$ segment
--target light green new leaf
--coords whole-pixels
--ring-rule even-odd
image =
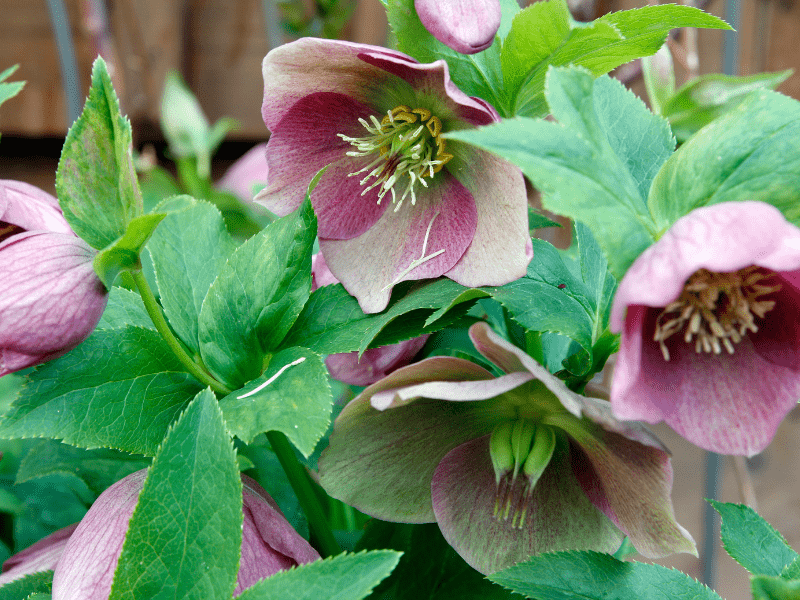
[[[163,600],[180,598],[188,600],[223,600],[231,597],[236,583],[242,537],[242,486],[232,442],[226,430],[219,406],[213,393],[207,389],[198,394],[168,432],[153,461],[131,519],[108,600]]]
[[[619,279],[635,258],[655,240],[656,228],[646,208],[643,192],[649,189],[652,178],[675,147],[667,122],[650,113],[641,101],[617,82],[605,77],[596,79],[582,68],[551,69],[548,76],[547,97],[552,113],[560,123],[522,118],[513,119],[475,130],[456,132],[447,135],[493,152],[519,166],[543,195],[544,208],[587,224],[607,258],[611,273]]]
[[[0,73],[0,105],[7,100],[16,96],[23,88],[26,82],[22,81],[6,82],[5,80],[13,74],[18,69],[19,65],[13,65]]]
[[[753,574],[779,577],[785,568],[798,558],[798,554],[788,545],[782,535],[752,509],[744,505],[707,500],[721,516],[721,535],[724,548],[735,560]]]
[[[195,352],[199,352],[198,321],[203,302],[213,282],[233,252],[236,245],[228,233],[219,210],[208,202],[193,201],[188,207],[170,213],[155,232],[148,246],[155,270],[161,302],[171,327],[186,345]]]
[[[143,212],[141,195],[132,159],[130,122],[120,114],[119,103],[104,61],[98,57],[95,61],[92,72],[92,85],[83,111],[68,132],[59,162],[56,178],[57,194],[64,216],[74,231],[91,246],[99,250],[107,247],[124,235],[128,224]]]
[[[304,348],[288,348],[272,356],[267,369],[260,377],[219,401],[229,431],[248,444],[260,433],[270,431],[282,431],[307,458],[327,430],[330,420],[333,400],[325,366],[321,356]]]
[[[668,118],[676,138],[681,142],[686,141],[699,130],[713,120],[727,113],[740,104],[751,92],[761,89],[774,89],[792,74],[791,70],[772,73],[761,73],[749,76],[739,77],[715,73],[703,75],[687,83],[663,102],[660,114]]]
[[[97,330],[79,346],[67,354],[41,366],[31,373],[10,410],[0,421],[0,438],[46,437],[62,439],[67,443],[86,448],[112,448],[152,456],[162,440],[169,425],[201,387],[183,368],[157,332],[149,329],[128,327],[119,329]]]
[[[47,570],[30,574],[20,579],[15,580],[0,587],[0,600],[22,600],[27,598],[33,594],[40,593],[49,594],[52,590],[52,586],[53,570]]]
[[[751,589],[753,596],[753,600],[800,600],[800,581],[789,581],[785,579],[760,575],[751,577]]]
[[[676,86],[673,59],[668,44],[664,44],[655,54],[641,59],[642,74],[650,106],[654,113],[663,115],[663,108],[675,93]]]
[[[756,200],[774,205],[796,224],[800,223],[800,155],[797,151],[797,141],[800,137],[800,102],[769,90],[763,90],[753,93],[734,109],[706,126],[669,158],[654,180],[647,203],[660,231],[665,230],[679,218],[696,208],[727,201]]]
[[[152,213],[134,217],[128,224],[123,236],[97,254],[93,261],[93,267],[96,273],[107,289],[110,289],[118,274],[123,271],[141,269],[140,253],[155,229],[166,215]]]
[[[363,600],[379,582],[389,575],[397,564],[402,553],[389,550],[378,550],[353,554],[344,554],[306,564],[287,571],[281,571],[255,584],[240,595],[237,600]]]
[[[542,554],[487,577],[493,581],[527,597],[539,600],[656,600],[722,600],[715,592],[682,572],[653,564],[620,561],[607,554],[590,551],[568,551]]]
[[[235,251],[210,288],[200,311],[198,329],[201,355],[205,364],[213,374],[231,389],[236,389],[261,375],[265,353],[277,348],[299,315],[310,293],[311,281],[311,255],[316,233],[316,220],[308,197],[297,211],[273,222],[257,235],[251,238]]]

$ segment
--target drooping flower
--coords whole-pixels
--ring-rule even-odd
[[[366,386],[376,382],[395,370],[408,364],[426,343],[430,335],[423,335],[418,337],[390,345],[367,349],[360,357],[358,351],[333,354],[326,357],[324,361],[332,378],[345,383],[358,386]],[[338,283],[328,267],[321,252],[312,256],[312,290],[328,285]]]
[[[485,323],[477,323],[468,332],[477,349],[505,373],[497,377],[473,362],[451,357],[433,357],[402,368],[368,388],[345,407],[335,423],[329,446],[319,459],[321,483],[328,493],[379,519],[412,523],[437,522],[445,538],[470,565],[484,573],[497,571],[537,553],[569,549],[590,549],[613,553],[627,534],[639,553],[652,558],[679,551],[694,552],[692,537],[675,521],[670,496],[672,473],[668,453],[641,424],[615,421],[607,402],[578,395],[527,355],[495,334]]]
[[[763,202],[724,202],[697,209],[677,221],[655,244],[642,253],[624,276],[617,291],[611,313],[611,328],[622,333],[621,347],[612,382],[611,402],[616,417],[654,423],[663,420],[689,441],[705,449],[726,454],[753,455],[766,448],[781,421],[800,397],[800,229],[788,223],[779,210]]]
[[[430,33],[438,40],[452,49],[464,54],[475,54],[491,46],[501,23],[501,8],[498,0],[415,0],[414,5],[421,22]]]
[[[482,100],[468,97],[451,83],[445,61],[422,65],[404,54],[378,47],[337,41],[305,38],[272,50],[263,61],[265,91],[262,115],[271,135],[267,147],[268,185],[255,199],[280,216],[298,208],[315,173],[328,166],[310,197],[317,216],[321,250],[333,274],[358,301],[365,312],[378,312],[387,305],[392,287],[400,281],[445,276],[467,286],[500,285],[523,276],[533,252],[527,227],[527,199],[520,170],[488,153],[442,137],[445,132],[497,122],[497,112]]]
[[[64,549],[69,538],[78,524],[74,524],[63,528],[45,537],[34,544],[12,556],[3,563],[0,579],[0,586],[33,573],[52,570],[54,569]]]
[[[101,494],[78,525],[68,542],[54,571],[53,584],[53,600],[104,600],[108,598],[117,564],[128,527],[128,523],[136,505],[146,477],[146,470],[140,470],[120,480]],[[243,511],[244,515],[241,559],[234,596],[266,577],[283,570],[318,559],[319,555],[292,527],[283,516],[274,500],[253,480],[243,474]]]
[[[79,344],[90,334],[101,317],[107,301],[107,291],[93,270],[92,261],[97,252],[72,232],[62,214],[56,198],[32,185],[16,181],[0,180],[0,279],[5,283],[0,298],[0,376],[58,357]]]

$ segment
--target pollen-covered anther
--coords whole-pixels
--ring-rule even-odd
[[[754,333],[759,330],[754,318],[764,319],[767,313],[775,307],[776,301],[762,298],[781,289],[781,284],[766,285],[764,281],[775,274],[756,265],[732,272],[715,273],[702,268],[689,277],[679,297],[664,308],[657,318],[653,340],[658,342],[665,360],[671,359],[665,341],[682,330],[684,343],[694,343],[695,351],[720,354],[723,348],[730,354],[734,354],[734,344],[741,342],[748,332]]]
[[[345,155],[358,158],[376,155],[366,166],[348,175],[352,176],[365,174],[359,184],[367,186],[361,191],[362,196],[373,189],[378,188],[378,204],[389,191],[397,211],[406,198],[410,197],[412,205],[416,204],[417,185],[428,187],[428,180],[432,179],[454,156],[445,150],[445,142],[441,135],[443,127],[441,120],[427,108],[411,108],[405,105],[399,105],[392,109],[379,121],[375,115],[370,116],[370,122],[360,117],[359,122],[370,135],[356,138],[340,134],[338,136],[355,147]],[[406,180],[400,193],[395,187],[403,176]]]

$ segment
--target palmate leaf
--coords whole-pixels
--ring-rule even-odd
[[[120,329],[97,330],[79,346],[64,356],[42,365],[32,372],[9,411],[0,422],[0,437],[14,438],[43,437],[62,439],[67,443],[85,448],[112,448],[152,456],[161,442],[169,425],[201,387],[184,369],[158,334],[153,330],[129,326]]]
[[[539,600],[721,600],[720,596],[707,587],[681,572],[653,564],[620,561],[607,554],[590,551],[568,551],[542,554],[489,576],[490,580],[527,597]]]

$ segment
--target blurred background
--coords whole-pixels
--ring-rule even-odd
[[[333,37],[371,44],[386,44],[388,27],[380,0],[45,0],[0,0],[0,71],[15,64],[21,65],[10,79],[28,81],[23,91],[0,108],[0,178],[26,181],[54,193],[57,162],[69,124],[78,116],[89,87],[91,64],[99,53],[107,62],[123,111],[132,121],[135,147],[147,161],[172,169],[159,115],[167,74],[176,70],[196,97],[210,123],[231,116],[238,126],[227,133],[212,162],[212,179],[216,179],[243,153],[269,137],[260,115],[263,90],[260,63],[269,49],[303,35]],[[661,562],[678,568],[712,586],[727,600],[744,600],[751,597],[748,575],[720,548],[714,522],[702,498],[714,495],[723,501],[757,503],[757,509],[796,549],[800,549],[800,447],[800,410],[794,410],[782,424],[771,446],[762,454],[745,461],[707,455],[662,426],[655,431],[672,451],[675,476],[674,504],[678,520],[694,535],[702,558],[680,555]],[[713,0],[694,4],[727,20],[738,32],[675,32],[672,44],[678,86],[693,74],[716,73],[747,75],[791,69],[795,71],[776,89],[800,100],[800,2],[796,0]],[[644,0],[570,0],[570,7],[577,20],[589,21],[608,12],[644,6]],[[639,61],[620,67],[614,74],[646,100]],[[550,240],[561,246],[568,241],[550,231]]]

